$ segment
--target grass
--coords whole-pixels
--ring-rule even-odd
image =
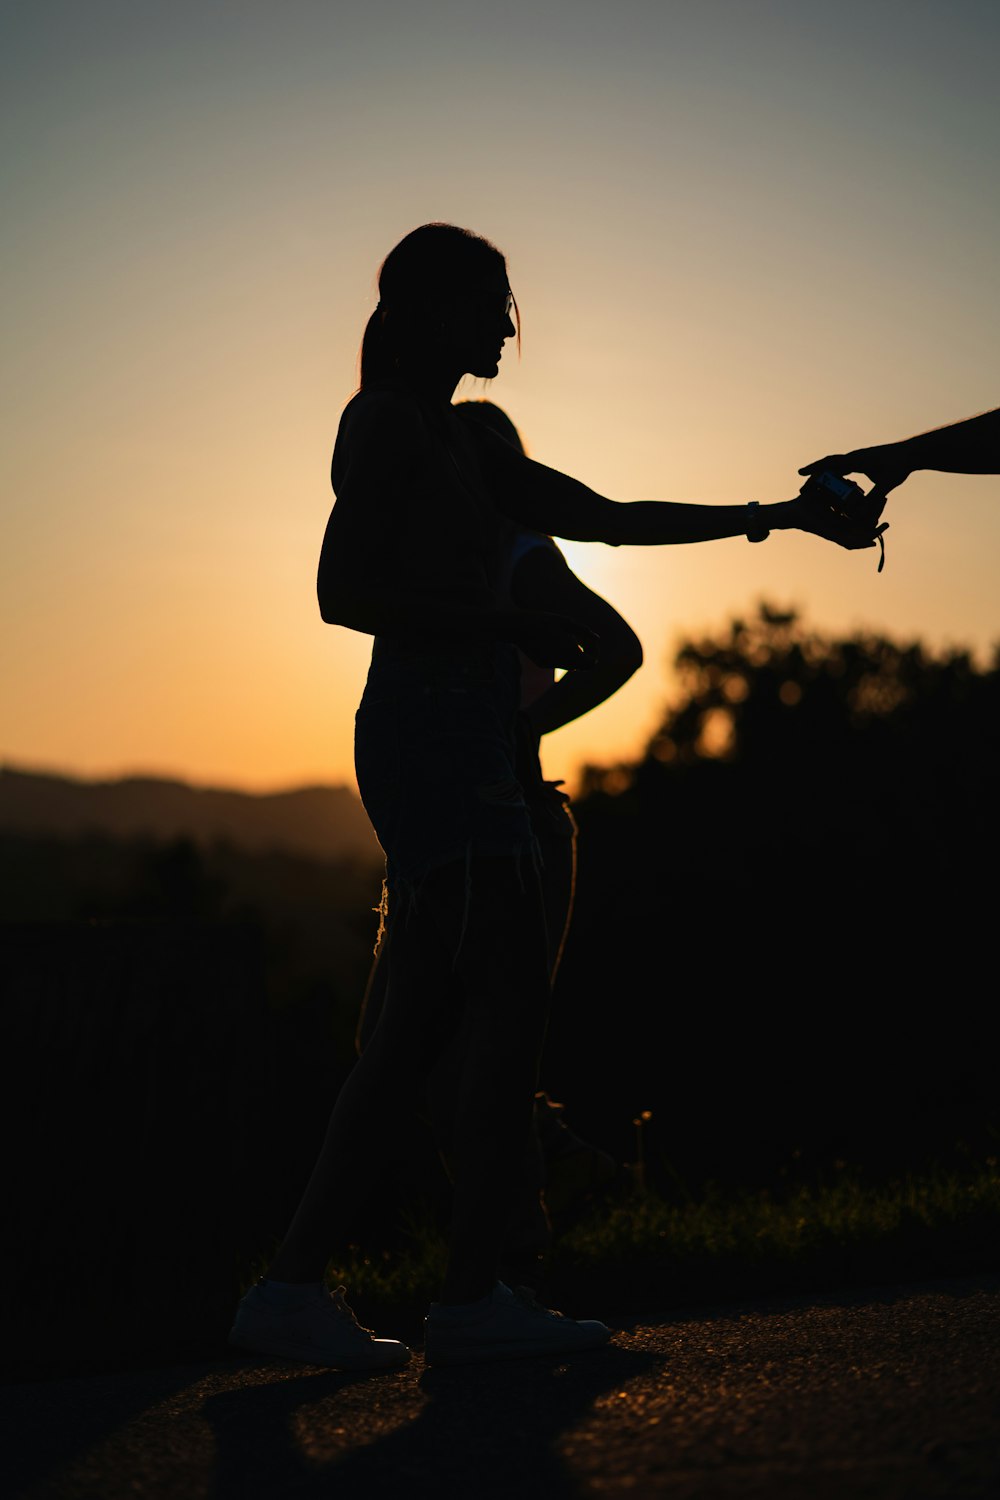
[[[786,1290],[819,1290],[845,1284],[997,1269],[1000,1252],[1000,1173],[993,1159],[963,1176],[934,1170],[869,1187],[858,1173],[843,1172],[832,1184],[796,1187],[780,1197],[764,1192],[725,1196],[709,1193],[700,1200],[673,1204],[653,1193],[638,1194],[602,1215],[580,1223],[557,1245],[552,1264],[553,1281],[566,1289],[603,1290],[613,1301],[639,1310],[665,1300],[674,1304]]]
[[[825,1183],[793,1186],[779,1193],[707,1191],[694,1197],[646,1188],[634,1173],[617,1196],[596,1204],[555,1240],[541,1296],[551,1304],[578,1315],[663,1317],[677,1309],[745,1300],[757,1296],[834,1292],[851,1287],[898,1285],[932,1278],[1000,1273],[1000,1169],[994,1157],[959,1169],[929,1168],[886,1183],[869,1183],[860,1170],[844,1170]],[[31,1380],[188,1359],[216,1358],[223,1348],[237,1297],[266,1267],[268,1256],[233,1256],[228,1276],[221,1257],[212,1276],[199,1279],[192,1265],[153,1268],[129,1251],[124,1262],[102,1266],[110,1239],[78,1244],[74,1276],[16,1276],[5,1292],[7,1380]],[[422,1315],[439,1290],[446,1255],[442,1235],[430,1212],[414,1215],[393,1250],[350,1248],[331,1271],[331,1284],[346,1283],[351,1304],[365,1325],[386,1327],[413,1344],[423,1342]],[[134,1260],[142,1275],[124,1274]]]
[[[643,1312],[772,1293],[832,1290],[838,1287],[997,1271],[1000,1267],[1000,1168],[994,1158],[963,1173],[933,1169],[879,1185],[867,1185],[860,1173],[845,1170],[830,1184],[796,1187],[779,1196],[766,1192],[726,1195],[710,1191],[696,1201],[675,1202],[634,1185],[616,1201],[599,1205],[555,1241],[542,1294],[574,1311],[584,1300],[598,1302],[607,1313]],[[346,1283],[359,1310],[423,1306],[436,1295],[444,1262],[444,1241],[432,1222],[412,1219],[403,1248],[372,1254],[353,1248],[335,1272],[335,1280]]]

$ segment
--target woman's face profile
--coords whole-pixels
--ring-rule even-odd
[[[446,323],[447,337],[464,372],[477,378],[491,378],[497,375],[504,342],[517,334],[511,315],[513,300],[505,278],[499,278],[458,293],[455,298],[452,316]]]

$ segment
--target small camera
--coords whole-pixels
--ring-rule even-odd
[[[816,500],[830,506],[843,515],[853,517],[859,513],[859,506],[866,498],[865,493],[859,485],[840,476],[829,470],[808,477],[800,492],[804,498]]]

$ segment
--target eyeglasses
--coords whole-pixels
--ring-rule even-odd
[[[497,308],[497,303],[492,300],[496,293],[485,290],[479,290],[469,289],[463,294],[468,300],[468,305],[474,308],[478,316],[491,317]],[[511,320],[515,307],[513,293],[508,289],[504,295],[502,310],[502,320]]]

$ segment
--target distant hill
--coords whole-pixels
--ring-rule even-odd
[[[380,851],[363,807],[355,793],[343,786],[304,787],[267,795],[194,786],[173,780],[133,777],[112,781],[93,781],[0,767],[0,830],[73,838],[92,831],[122,838],[148,836],[163,841],[185,836],[206,847],[222,840],[247,851],[281,850],[328,860],[348,858],[379,859]]]

